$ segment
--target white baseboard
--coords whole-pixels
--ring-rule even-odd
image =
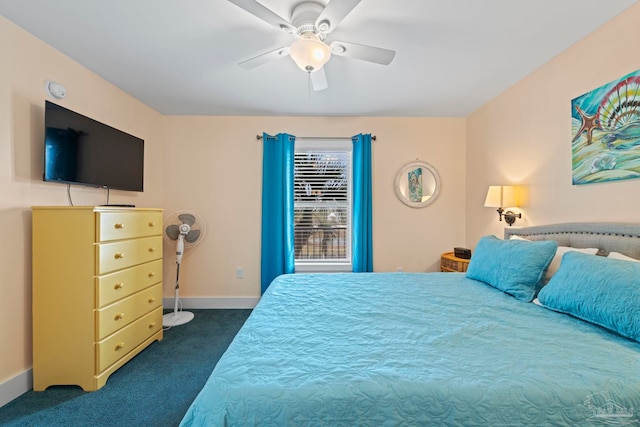
[[[182,303],[182,308],[187,309],[253,309],[261,298],[257,297],[208,297],[206,298],[180,298],[180,302]],[[174,307],[174,298],[163,298],[163,305],[165,309],[170,309]]]
[[[30,367],[29,369],[7,380],[0,384],[0,407],[6,404],[33,388],[33,379],[32,370]]]

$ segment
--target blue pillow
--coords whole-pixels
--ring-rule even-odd
[[[542,286],[544,274],[555,254],[558,245],[556,241],[501,240],[494,236],[486,236],[481,238],[470,261],[466,275],[469,278],[484,282],[523,301],[529,302],[533,300]]]
[[[640,263],[619,260],[574,252],[569,252],[564,255],[560,268],[545,287],[539,293],[538,300],[544,306],[555,311],[568,314],[603,327],[640,343]]]

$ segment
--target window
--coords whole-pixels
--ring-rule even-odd
[[[351,177],[352,155],[352,141],[322,140],[297,140],[295,144],[294,169],[294,242],[296,271],[304,272],[315,271],[352,271],[351,254],[351,206],[352,182]]]

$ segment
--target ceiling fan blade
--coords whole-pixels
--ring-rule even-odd
[[[278,49],[268,52],[252,58],[241,62],[238,65],[243,68],[248,69],[252,69],[259,66],[276,59],[288,56],[289,54],[289,47],[283,47]]]
[[[323,66],[322,68],[310,73],[310,77],[312,85],[314,91],[319,91],[324,90],[328,88],[328,84],[324,68]]]
[[[332,54],[349,57],[384,65],[388,65],[393,59],[395,55],[395,51],[387,49],[376,47],[347,42],[335,41],[331,43]]]
[[[316,27],[321,32],[326,34],[332,32],[337,26],[355,7],[362,0],[330,0],[316,21]]]
[[[296,31],[295,27],[289,22],[261,4],[254,0],[228,0],[232,3],[267,23],[277,28],[292,34]]]

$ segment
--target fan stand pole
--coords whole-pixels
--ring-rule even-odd
[[[187,323],[193,319],[195,315],[191,312],[185,311],[178,311],[179,297],[179,277],[180,263],[177,263],[177,273],[175,291],[174,307],[174,311],[163,315],[163,327],[171,327],[181,325]]]

